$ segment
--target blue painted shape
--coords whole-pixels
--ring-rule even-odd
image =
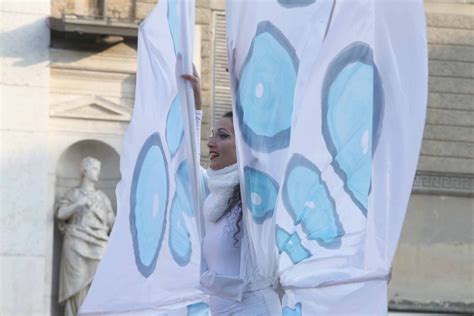
[[[130,196],[130,212],[129,219],[136,264],[139,271],[144,277],[150,276],[155,269],[157,259],[160,251],[166,224],[165,220],[168,200],[169,185],[168,166],[164,154],[161,139],[159,133],[155,133],[147,138],[139,153],[134,170],[133,175]]]
[[[260,152],[269,152],[288,147],[290,137],[294,95],[299,62],[294,49],[281,31],[268,21],[260,22],[248,54],[241,71],[237,94],[236,110],[243,139],[253,149]]]
[[[167,116],[166,131],[166,138],[169,149],[172,157],[176,154],[182,143],[184,135],[184,127],[182,115],[181,110],[181,103],[178,94],[173,101],[171,105]]]
[[[284,7],[289,8],[299,7],[303,7],[308,6],[316,2],[316,0],[278,0],[278,3]]]
[[[181,162],[179,166],[177,171],[176,184],[176,191],[182,201],[183,205],[182,209],[185,214],[189,216],[194,216],[194,210],[191,198],[192,198],[191,187],[188,166],[186,159],[185,161]]]
[[[179,165],[176,176],[176,191],[171,206],[169,222],[170,227],[169,232],[169,247],[173,258],[178,265],[183,266],[187,265],[190,261],[192,252],[192,245],[190,233],[185,220],[185,216],[194,216],[194,211],[191,199],[190,184],[188,169],[186,160]]]
[[[246,203],[251,213],[254,220],[257,224],[261,224],[268,218],[272,217],[274,210],[279,187],[278,183],[269,175],[256,169],[246,166],[244,169],[244,176],[246,188]]]
[[[301,303],[297,303],[295,306],[295,308],[291,309],[290,307],[286,306],[283,308],[282,312],[282,316],[302,316],[302,307]]]
[[[187,306],[187,316],[208,316],[209,314],[209,308],[208,304],[202,302],[193,304]]]
[[[336,172],[344,182],[344,189],[366,217],[368,207],[368,196],[370,191],[372,175],[372,156],[375,151],[381,128],[384,103],[382,84],[377,68],[374,63],[372,49],[365,43],[356,42],[348,46],[331,62],[326,73],[322,89],[322,133],[328,148],[333,158],[332,164]]]
[[[179,0],[168,0],[168,9],[167,11],[168,23],[172,38],[174,46],[174,48],[176,56],[178,56],[180,49],[180,39],[181,41],[180,34],[180,24],[178,14],[178,10]]]
[[[286,170],[284,179],[282,196],[284,205],[294,221],[295,225],[301,224],[304,231],[308,239],[317,241],[320,246],[327,248],[336,248],[340,247],[341,242],[339,237],[344,235],[344,230],[341,224],[335,207],[335,203],[329,192],[327,185],[322,179],[319,169],[310,161],[300,154],[294,154],[289,161]]]
[[[285,252],[293,263],[296,264],[312,256],[312,254],[302,245],[301,240],[296,231],[292,235],[285,230],[277,225],[276,226],[276,239],[277,247],[280,253]]]

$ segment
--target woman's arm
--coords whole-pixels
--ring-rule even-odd
[[[196,143],[197,155],[200,160],[201,155],[200,154],[200,150],[201,130],[201,126],[203,111],[201,110],[196,110],[195,115],[195,125],[196,131],[195,135],[196,139],[195,138]]]
[[[185,74],[181,75],[182,78],[189,81],[191,83],[193,90],[195,102],[195,109],[197,110],[201,110],[202,108],[202,99],[200,82],[200,78],[198,73],[194,65],[193,66],[193,73],[192,75],[188,74]]]
[[[193,64],[193,75],[187,74],[181,75],[182,78],[190,82],[192,86],[193,90],[194,97],[195,103],[195,121],[196,131],[195,135],[196,139],[195,140],[197,152],[198,159],[200,159],[200,149],[201,131],[202,113],[203,115],[202,108],[202,99],[200,83],[200,78],[198,72]]]

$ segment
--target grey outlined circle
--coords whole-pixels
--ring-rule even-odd
[[[313,4],[317,1],[315,0],[278,0],[278,3],[282,6],[288,8],[292,8],[305,7]]]
[[[298,73],[299,60],[294,49],[289,41],[280,30],[268,21],[264,21],[258,24],[256,34],[250,47],[249,52],[242,67],[236,95],[236,112],[242,136],[245,142],[253,149],[260,152],[271,152],[288,147],[290,138],[291,128],[291,115],[285,119],[289,120],[288,127],[278,131],[272,136],[262,135],[255,132],[253,128],[246,123],[244,119],[244,106],[240,97],[244,74],[247,69],[248,65],[253,65],[253,61],[255,45],[255,39],[260,35],[266,33],[270,34],[272,37],[280,46],[286,52],[287,56],[290,59],[296,78]],[[293,93],[296,86],[296,80],[295,78]],[[291,103],[291,108],[293,108],[293,103]],[[278,111],[278,107],[273,110]],[[269,54],[273,52],[270,50]],[[278,92],[278,87],[276,89]]]
[[[359,62],[371,66],[373,73],[373,85],[372,140],[372,157],[375,152],[380,135],[383,122],[384,98],[383,86],[380,75],[374,61],[373,52],[371,48],[368,44],[361,42],[354,42],[343,49],[330,63],[324,78],[321,94],[322,116],[322,133],[328,149],[333,158],[332,164],[336,172],[344,182],[344,189],[349,195],[352,200],[366,217],[367,209],[356,197],[347,184],[348,179],[346,174],[335,158],[338,153],[328,125],[329,99],[330,88],[340,74],[348,65]]]
[[[134,170],[133,175],[130,194],[130,208],[129,221],[132,238],[135,260],[138,271],[146,278],[150,276],[155,269],[157,260],[160,252],[164,234],[166,229],[166,221],[169,190],[169,183],[168,166],[166,158],[164,154],[163,147],[159,133],[154,133],[149,136],[140,150]],[[158,148],[163,160],[163,174],[155,175],[159,177],[166,177],[166,187],[162,188],[165,192],[163,195],[165,199],[162,203],[164,207],[163,210],[161,227],[156,227],[157,231],[161,228],[156,244],[150,264],[145,264],[142,260],[139,244],[140,243],[139,232],[137,225],[137,215],[139,215],[137,208],[137,194],[138,184],[143,171],[142,168],[145,160],[150,150],[155,147]]]
[[[345,232],[338,215],[334,198],[331,195],[328,187],[326,183],[322,178],[320,170],[309,160],[301,154],[295,153],[288,162],[285,172],[282,188],[282,196],[283,204],[294,221],[294,225],[301,225],[304,232],[308,240],[314,240],[321,246],[327,248],[339,248],[341,244],[341,238]],[[295,183],[290,183],[290,177],[295,169],[302,168],[306,174],[316,181],[310,181],[310,185],[306,184],[299,193],[304,193],[305,198],[309,197],[314,198],[317,196],[313,191],[322,194],[312,209],[304,204],[304,200],[300,200],[290,195],[290,187],[295,185]],[[324,215],[322,218],[329,218],[332,220],[324,225],[325,229],[332,229],[331,235],[326,237],[327,232],[321,231],[321,229],[313,227],[314,223],[322,220],[316,218],[317,214]],[[322,208],[317,203],[325,203],[326,208]],[[314,186],[319,182],[319,187]]]

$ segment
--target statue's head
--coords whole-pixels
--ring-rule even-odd
[[[97,182],[99,178],[100,173],[101,163],[100,161],[92,157],[87,157],[82,160],[81,165],[81,172],[84,178],[86,178],[94,182]]]

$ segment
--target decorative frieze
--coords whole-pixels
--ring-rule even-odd
[[[459,174],[441,173],[418,171],[415,178],[413,186],[413,193],[432,194],[448,195],[467,196],[474,196],[474,174]]]

